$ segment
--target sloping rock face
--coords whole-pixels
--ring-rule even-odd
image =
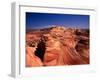
[[[41,33],[41,36],[38,36],[35,34],[33,34],[37,37],[35,38],[34,39],[35,40],[30,39],[31,40],[26,39],[27,41],[26,45],[31,47],[35,49],[30,49],[33,50],[29,53],[27,50],[28,47],[26,47],[26,54],[28,55],[31,54],[35,57],[31,57],[31,59],[34,61],[29,62],[30,58],[27,56],[26,57],[26,65],[29,66],[50,66],[67,65],[74,65],[85,64],[89,64],[89,30],[87,29],[80,29],[66,28],[59,26],[54,26],[56,27],[51,27],[51,28],[47,30],[49,31],[43,30],[42,33],[40,30],[38,35]],[[35,41],[36,38],[37,39],[37,43],[36,41],[34,45],[35,46],[29,45],[30,40]],[[30,64],[34,64],[35,65],[30,65]],[[37,58],[36,59],[36,60],[33,59]],[[29,36],[28,33],[27,35]],[[28,50],[30,51],[29,48]],[[44,31],[46,32],[43,32]]]
[[[30,67],[34,66],[35,67],[42,66],[43,64],[39,57],[38,57],[34,54],[35,48],[30,47],[26,47],[26,67]]]

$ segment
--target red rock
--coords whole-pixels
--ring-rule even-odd
[[[42,61],[40,60],[41,59],[36,56],[34,54],[35,49],[31,47],[26,47],[26,67],[30,67],[41,66],[43,65]]]
[[[54,26],[56,27],[51,27],[53,28],[39,30],[39,32],[35,33],[34,34],[34,30],[31,36],[32,37],[34,38],[27,37],[26,41],[27,41],[26,45],[31,46],[31,49],[30,47],[26,47],[26,66],[30,67],[35,66],[43,66],[43,65],[47,66],[51,66],[66,65],[74,65],[85,64],[89,64],[90,60],[89,62],[89,31],[84,29],[80,29],[66,28],[58,26]],[[31,45],[34,43],[34,46]],[[28,32],[27,35],[28,36],[29,36]],[[31,42],[32,40],[32,44]]]

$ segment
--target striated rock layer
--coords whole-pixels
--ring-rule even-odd
[[[55,27],[48,28],[37,30],[35,30],[27,31],[26,36],[26,67],[41,66],[50,66],[67,65],[76,65],[85,64],[89,64],[89,30],[87,29],[82,29],[66,28],[59,26],[53,26]]]

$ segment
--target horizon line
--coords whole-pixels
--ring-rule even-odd
[[[28,29],[41,29],[54,27],[62,27],[67,28],[71,28],[84,29],[89,29],[89,27],[81,27],[71,26],[67,26],[55,25],[48,25],[50,26],[46,26],[42,27],[44,26],[38,27],[33,27],[35,26],[31,27],[26,27],[26,31]]]

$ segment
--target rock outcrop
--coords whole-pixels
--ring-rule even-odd
[[[89,64],[89,30],[87,29],[81,29],[67,28],[59,26],[55,26],[50,28],[49,29],[32,32],[31,34],[29,33],[27,33],[26,40],[26,64],[27,68],[29,65],[29,67],[36,66],[50,66],[67,65],[76,65],[85,64]],[[31,48],[31,49],[29,48],[30,46]],[[30,55],[32,56],[29,56]]]

